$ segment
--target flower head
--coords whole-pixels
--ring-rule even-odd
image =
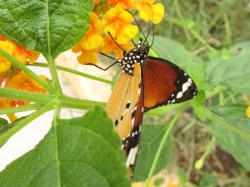
[[[40,53],[35,51],[30,50],[26,50],[25,48],[14,43],[9,40],[3,40],[5,41],[0,41],[0,48],[1,48],[10,54],[22,63],[25,64],[26,64],[28,58],[29,59],[29,63],[34,63],[37,59],[39,57]],[[11,67],[12,63],[4,58],[5,57],[0,57],[0,73],[2,72],[6,72]]]
[[[139,12],[138,16],[147,22],[150,20],[155,24],[160,23],[164,15],[164,8],[162,4],[160,3],[158,3],[154,5],[153,4],[155,0],[137,0],[136,4],[136,8],[137,8]]]
[[[21,73],[11,78],[6,86],[6,87],[15,89],[27,91],[34,92],[43,93],[47,93],[46,89],[45,89],[39,84],[29,76],[26,73],[22,72]],[[43,80],[45,79],[44,76],[40,76]]]
[[[125,44],[131,40],[138,32],[138,28],[136,25],[132,25],[131,22],[135,21],[134,20],[133,16],[127,11],[125,10],[119,4],[114,7],[116,8],[111,9],[103,16],[102,23],[105,26],[104,31],[107,36],[109,31],[110,32],[113,38],[116,39],[117,43],[121,44]]]
[[[95,54],[99,52],[99,47],[102,45],[103,39],[101,36],[102,32],[103,34],[101,21],[100,21],[95,13],[91,13],[91,19],[89,25],[91,26],[85,35],[81,40],[81,41],[76,44],[72,49],[72,51],[76,53],[78,52],[82,52],[82,53],[79,57],[78,55],[78,60],[81,59],[80,61],[81,64],[92,63],[96,63],[97,61],[97,57],[95,57]],[[83,59],[84,57],[88,58],[84,60]],[[90,60],[92,61],[87,61]]]

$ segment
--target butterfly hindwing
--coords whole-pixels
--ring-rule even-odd
[[[154,57],[148,57],[148,61],[143,70],[144,80],[144,103],[145,111],[160,106],[164,105],[168,105],[185,101],[191,99],[195,97],[197,93],[197,89],[195,84],[191,78],[180,68],[176,65],[166,60]]]

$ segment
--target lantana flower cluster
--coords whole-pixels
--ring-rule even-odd
[[[47,91],[40,85],[25,73],[19,70],[19,69],[12,65],[12,63],[6,59],[4,57],[0,56],[0,86],[3,88],[8,88],[20,90],[33,92],[46,93]],[[23,47],[16,44],[11,41],[6,39],[0,34],[0,48],[1,48],[10,54],[22,63],[26,65],[27,61],[31,64],[35,62],[39,56],[40,54],[41,53],[35,51],[29,50],[27,50]],[[0,96],[0,108],[3,109],[15,107],[29,104],[29,102],[25,101],[16,100],[5,98],[1,98]],[[10,121],[14,121],[18,118],[13,114],[7,114],[8,118],[9,116]],[[45,79],[45,77],[43,76],[39,76],[43,79]]]
[[[90,28],[83,38],[72,49],[73,52],[82,52],[77,58],[79,63],[84,64],[92,63],[95,64],[98,59],[96,55],[101,51],[105,54],[108,54],[114,52],[116,58],[121,58],[123,55],[122,50],[114,43],[114,39],[119,46],[127,51],[131,50],[134,47],[131,43],[131,39],[135,37],[139,30],[137,26],[131,23],[134,22],[134,18],[130,11],[138,11],[138,16],[142,19],[147,22],[150,20],[155,24],[159,23],[162,19],[164,14],[164,7],[161,3],[154,4],[154,0],[94,0],[94,7],[93,12],[90,13],[91,17],[89,24]],[[48,93],[45,89],[30,77],[26,74],[14,66],[13,66],[11,62],[0,56],[0,86],[3,88],[8,88],[26,91],[44,93]],[[5,38],[0,33],[0,47],[25,65],[28,61],[30,65],[35,62],[40,54],[37,51],[27,50],[24,47],[20,46]],[[4,98],[0,98],[0,109],[16,107],[30,104],[29,102]],[[8,114],[9,119],[13,121],[18,118],[13,114]],[[44,75],[39,77],[45,79]]]
[[[160,3],[154,4],[154,0],[94,0],[95,7],[91,13],[91,19],[89,23],[90,28],[80,42],[72,48],[72,51],[76,53],[81,52],[81,53],[77,58],[78,62],[83,65],[91,63],[94,64],[98,61],[97,54],[101,51],[102,53],[107,54],[114,52],[115,58],[120,58],[123,56],[122,51],[114,42],[114,39],[118,45],[122,48],[127,51],[128,51],[135,47],[131,43],[131,39],[135,37],[139,30],[137,26],[132,24],[134,21],[134,16],[128,11],[138,11],[138,16],[142,19],[147,22],[150,20],[155,24],[160,23],[164,15],[164,6]],[[112,40],[111,35],[113,38]]]

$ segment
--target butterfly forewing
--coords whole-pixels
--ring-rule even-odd
[[[141,68],[139,64],[135,64],[133,72],[133,75],[128,75],[123,72],[120,73],[119,77],[107,104],[105,109],[108,113],[108,115],[112,120],[115,124],[115,128],[118,133],[123,141],[122,148],[126,150],[127,149],[127,145],[129,141],[130,135],[132,131],[134,125],[135,117],[134,119],[140,94],[141,74]]]
[[[130,137],[128,138],[128,142],[125,152],[126,150],[127,158],[126,165],[130,170],[130,175],[133,176],[133,172],[135,165],[138,151],[140,135],[141,133],[141,129],[143,114],[143,86],[141,89],[140,96],[139,100],[133,115],[134,115],[134,124]]]

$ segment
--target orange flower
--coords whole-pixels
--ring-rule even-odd
[[[123,56],[123,52],[114,42],[110,36],[105,36],[103,40],[102,52],[106,54],[108,54],[114,51],[115,55],[115,57],[120,58],[124,57]],[[131,44],[119,44],[121,48],[126,49],[124,50],[129,51],[135,47]]]
[[[29,59],[29,63],[34,63],[36,59],[37,59],[40,54],[39,52],[33,51],[32,50],[28,51],[25,48],[18,45],[8,40],[4,40],[6,41],[0,41],[0,48],[1,48],[10,54],[22,63],[25,64],[26,64],[28,58]],[[0,57],[0,73],[3,72],[5,72],[11,67],[12,63],[4,58],[2,57]]]
[[[72,49],[72,51],[76,53],[81,52],[83,53],[77,58],[79,62],[79,63],[83,64],[90,63],[95,63],[97,62],[97,58],[95,55],[95,53],[99,53],[99,47],[102,45],[103,39],[101,36],[102,32],[103,34],[101,22],[95,14],[91,12],[91,19],[89,25],[91,26],[85,35],[81,40],[81,41],[76,44]],[[85,57],[88,59],[83,59]],[[92,61],[87,61],[90,60]]]
[[[147,22],[150,20],[155,24],[160,23],[164,15],[164,8],[162,4],[160,3],[158,3],[154,5],[153,4],[155,0],[137,0],[136,4],[136,8],[137,8],[139,12],[138,16]]]
[[[39,84],[29,76],[26,73],[22,72],[21,73],[11,78],[5,86],[7,88],[11,88],[19,90],[23,90],[25,91],[43,93],[47,93],[47,91]],[[11,103],[11,106],[15,106],[20,105],[18,106],[25,105],[26,105],[30,103],[31,102],[19,100],[11,100],[13,99],[9,100],[9,103]],[[45,77],[41,75],[40,78],[44,80],[45,82]]]
[[[134,7],[134,0],[108,0],[108,5],[111,6],[116,6],[118,3],[122,8],[131,9]]]
[[[9,100],[5,98],[0,98],[0,109],[5,109],[14,107],[16,106],[12,105],[10,104],[12,103],[8,102]],[[14,114],[7,114],[7,115],[11,122],[15,121],[17,118]]]
[[[246,113],[249,119],[250,117],[250,105],[247,109]]]
[[[4,41],[5,39],[0,33],[0,41]]]
[[[26,73],[22,72],[21,73],[11,78],[6,86],[6,87],[21,90],[33,92],[46,93],[48,92],[39,84],[29,76]],[[45,79],[44,76],[40,76],[43,80]]]
[[[134,25],[129,24],[134,21],[134,19],[132,15],[127,11],[125,10],[118,4],[115,8],[111,9],[103,16],[102,23],[105,26],[104,31],[107,36],[109,31],[115,40],[120,44],[125,44],[131,40],[138,32],[138,27]]]

